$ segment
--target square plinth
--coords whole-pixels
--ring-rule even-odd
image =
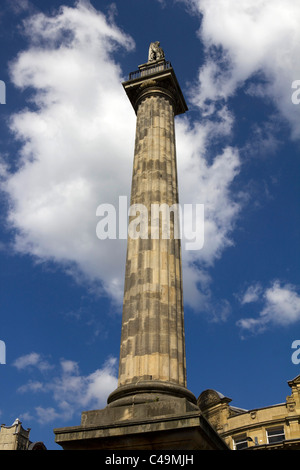
[[[65,450],[160,450],[228,450],[228,447],[197,409],[185,399],[172,399],[161,402],[153,402],[127,406],[108,406],[102,410],[98,410],[83,412],[80,426],[55,429],[55,442]]]

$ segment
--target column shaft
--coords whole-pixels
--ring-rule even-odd
[[[131,204],[143,204],[148,210],[148,230],[143,236],[136,239],[131,238],[129,230],[127,253],[122,328],[119,371],[119,386],[150,380],[174,383],[186,387],[186,373],[182,289],[181,254],[180,240],[174,231],[177,222],[176,218],[178,214],[170,212],[170,238],[165,240],[166,233],[160,224],[158,239],[153,239],[151,211],[154,203],[158,209],[163,203],[169,206],[178,204],[178,195],[173,104],[167,94],[150,92],[138,104],[137,113],[136,137],[131,196]],[[129,218],[129,223],[137,217]]]

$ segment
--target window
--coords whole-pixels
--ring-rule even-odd
[[[241,434],[243,435],[236,436],[234,439],[234,449],[237,450],[241,450],[248,447],[248,443],[249,439],[248,439],[246,434]]]
[[[267,434],[268,443],[273,443],[282,442],[284,439],[285,441],[284,427],[282,426],[277,426],[279,427],[270,428],[266,430]]]

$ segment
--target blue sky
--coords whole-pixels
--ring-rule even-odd
[[[183,269],[188,387],[197,397],[204,389],[213,388],[231,398],[234,405],[250,409],[283,402],[290,391],[286,382],[300,373],[299,365],[292,362],[292,342],[300,339],[299,229],[299,186],[300,96],[292,85],[299,78],[300,6],[295,0],[219,0],[182,0],[72,1],[2,0],[0,15],[1,64],[0,79],[6,83],[6,104],[0,105],[0,187],[1,191],[0,264],[1,317],[0,338],[6,344],[6,364],[0,365],[0,422],[9,425],[19,416],[25,428],[31,427],[31,440],[43,440],[49,449],[55,449],[53,428],[79,424],[81,411],[105,406],[107,396],[116,386],[119,349],[126,240],[99,240],[96,235],[96,208],[104,203],[117,205],[119,196],[129,196],[134,145],[135,115],[121,85],[130,72],[147,61],[149,42],[159,40],[176,73],[189,108],[188,114],[176,117],[176,133],[180,203],[205,204],[204,245],[201,250],[183,251]]]

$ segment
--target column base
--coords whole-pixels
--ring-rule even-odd
[[[197,401],[194,395],[186,388],[177,384],[169,382],[149,381],[144,381],[120,386],[113,392],[109,396],[107,402],[109,407],[139,404],[147,403],[155,401],[159,401],[170,400],[170,398],[184,398],[198,409],[197,405]]]
[[[227,446],[217,433],[206,420],[195,403],[193,394],[183,387],[179,387],[173,384],[145,383],[120,387],[110,395],[106,408],[99,410],[86,411],[82,413],[80,426],[64,428],[54,430],[56,443],[62,446],[64,450],[168,450],[228,450]],[[172,395],[166,391],[172,391]]]

